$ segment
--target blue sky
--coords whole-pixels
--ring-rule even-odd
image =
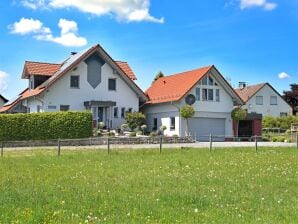
[[[147,89],[158,70],[167,75],[214,64],[225,77],[229,77],[233,86],[237,86],[238,81],[245,81],[249,84],[264,82],[269,82],[279,91],[288,89],[290,84],[298,81],[298,0],[189,0],[185,1],[161,0],[79,0],[75,1],[55,0],[5,0],[0,2],[0,93],[10,99],[27,87],[27,81],[20,79],[25,60],[52,62],[60,62],[67,58],[71,51],[79,51],[97,43],[101,44],[114,59],[128,61],[138,77],[138,83],[143,90]]]

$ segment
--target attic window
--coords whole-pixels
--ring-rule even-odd
[[[70,87],[73,88],[79,88],[79,76],[70,76]]]

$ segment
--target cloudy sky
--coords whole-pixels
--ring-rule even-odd
[[[289,88],[289,83],[298,82],[298,0],[189,0],[185,1],[167,0],[5,0],[0,2],[0,93],[10,99],[27,87],[27,81],[20,79],[23,67],[25,61],[61,62],[68,57],[71,51],[79,51],[97,43],[101,44],[114,59],[128,61],[138,77],[138,83],[144,91],[150,84],[156,73],[160,71],[167,75],[214,64],[225,77],[236,87],[239,81],[245,81],[249,84],[254,84],[262,82],[269,82],[280,92]]]

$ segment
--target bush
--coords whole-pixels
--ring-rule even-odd
[[[287,116],[281,117],[265,116],[264,118],[263,116],[262,124],[263,128],[275,128],[290,129],[292,123],[298,123],[298,116]]]
[[[125,119],[131,131],[133,131],[137,128],[140,128],[141,125],[145,124],[145,115],[143,113],[139,112],[127,112],[125,116]]]
[[[63,139],[84,138],[92,136],[92,116],[90,112],[49,112],[47,113],[17,114],[0,114],[0,141],[34,140],[43,140],[56,139],[60,138]]]
[[[129,136],[132,137],[136,137],[136,132],[130,132]]]
[[[150,137],[155,137],[159,134],[156,132],[151,132],[150,135]]]

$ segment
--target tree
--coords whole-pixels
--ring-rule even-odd
[[[293,108],[293,113],[295,116],[298,112],[298,84],[291,84],[290,87],[291,85],[291,90],[289,91],[284,91],[283,94],[284,94],[283,97],[286,102]]]
[[[231,117],[233,120],[233,121],[237,122],[236,138],[237,137],[238,137],[239,126],[239,122],[240,120],[244,120],[245,119],[247,115],[247,111],[243,109],[239,108],[241,107],[237,107],[233,109],[231,113]]]
[[[160,78],[164,77],[164,74],[160,71],[161,72],[157,72],[159,73],[157,74],[152,82],[152,84]]]
[[[145,123],[145,115],[143,113],[139,112],[127,112],[125,116],[125,121],[126,119],[127,124],[131,130],[132,131],[133,131],[137,128],[141,128],[139,127]]]
[[[186,129],[187,133],[188,133],[188,119],[194,116],[195,112],[194,108],[193,107],[189,105],[187,105],[183,106],[180,110],[180,116],[185,119],[186,119],[186,127],[187,131]]]

